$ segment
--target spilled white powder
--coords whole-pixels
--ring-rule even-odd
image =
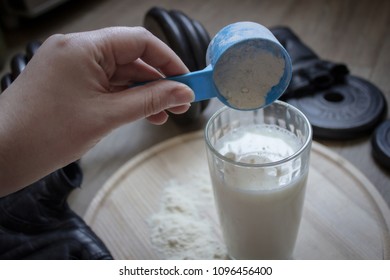
[[[276,51],[268,49],[262,45],[262,41],[253,40],[235,46],[227,50],[218,61],[214,68],[213,79],[220,93],[233,108],[240,109],[254,109],[262,107],[265,105],[267,95],[273,87],[279,83],[284,73],[285,65],[285,59],[279,54],[275,54]]]
[[[189,179],[186,183],[173,180],[165,185],[162,192],[160,209],[149,218],[150,234],[152,245],[159,253],[167,259],[175,259],[180,260],[191,259],[195,260],[204,259],[228,259],[227,251],[221,237],[213,195],[211,184],[208,174],[200,174]]]

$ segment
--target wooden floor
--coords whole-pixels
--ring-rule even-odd
[[[314,50],[322,58],[347,64],[352,73],[367,79],[372,82],[384,92],[389,103],[390,101],[390,1],[383,0],[327,0],[321,1],[299,0],[216,0],[178,1],[161,0],[155,1],[89,0],[87,1],[72,1],[37,20],[29,21],[25,25],[13,30],[6,30],[4,35],[8,49],[7,54],[8,60],[15,53],[23,49],[27,42],[36,39],[43,40],[53,33],[63,33],[83,31],[116,25],[134,26],[143,24],[143,18],[148,9],[154,6],[180,10],[192,18],[200,21],[212,36],[221,28],[230,23],[238,21],[256,21],[268,27],[284,25],[293,29],[304,42]],[[111,134],[83,157],[82,162],[85,178],[82,188],[74,192],[70,199],[71,206],[80,214],[84,213],[94,195],[108,177],[133,156],[161,141],[185,132],[201,129],[210,116],[220,104],[214,99],[198,123],[185,127],[169,122],[163,126],[153,126],[144,121],[139,121],[122,127]],[[350,141],[330,141],[324,142],[327,146],[355,164],[358,169],[366,175],[390,205],[390,173],[376,165],[371,156],[370,137]]]

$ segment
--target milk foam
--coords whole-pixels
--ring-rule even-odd
[[[215,148],[223,155],[237,162],[252,164],[263,164],[280,161],[294,154],[300,148],[300,143],[297,137],[293,133],[274,125],[254,125],[244,128],[241,127],[234,130],[220,139]],[[223,172],[224,172],[225,182],[235,188],[251,190],[249,189],[273,189],[288,184],[293,178],[300,166],[300,159],[297,159],[283,165],[265,168],[260,170],[258,169],[247,167],[238,168],[231,164],[225,164]]]

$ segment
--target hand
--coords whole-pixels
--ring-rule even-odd
[[[188,69],[168,46],[141,27],[115,27],[88,32],[52,36],[44,42],[19,76],[4,93],[0,95],[0,194],[8,193],[27,185],[57,169],[79,158],[112,130],[123,124],[144,118],[155,124],[163,124],[168,118],[166,110],[175,113],[185,113],[194,97],[192,90],[183,84],[171,81],[157,81],[141,86],[129,88],[132,83],[155,80],[163,77],[187,73]]]

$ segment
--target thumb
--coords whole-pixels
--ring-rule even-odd
[[[191,88],[182,83],[166,80],[161,80],[130,88],[129,88],[119,93],[108,95],[114,98],[116,115],[119,119],[120,122],[124,123],[134,121],[138,119],[146,118],[159,113],[167,109],[191,103],[195,97]]]

